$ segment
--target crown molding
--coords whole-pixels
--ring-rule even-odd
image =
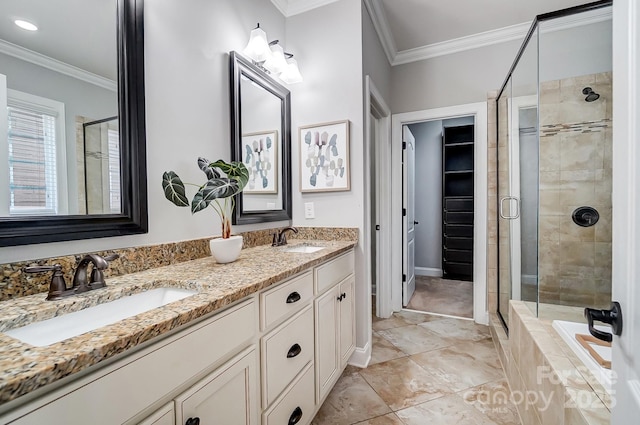
[[[282,14],[286,17],[288,17],[303,13],[313,9],[327,5],[335,2],[340,0],[270,0]]]
[[[5,54],[43,67],[57,72],[95,85],[111,91],[117,92],[117,83],[114,81],[60,61],[6,41],[0,39],[0,52]]]
[[[372,20],[373,24],[388,60],[390,64],[394,64],[398,52],[397,47],[381,2],[380,0],[364,0],[365,6]]]
[[[406,50],[398,51],[390,27],[380,0],[363,0],[370,15],[377,33],[390,64],[394,66],[433,58],[511,41],[523,40],[531,26],[531,22],[527,22],[441,42]],[[611,9],[597,9],[582,14],[544,21],[544,28],[540,31],[544,33],[559,31],[604,21],[611,18],[612,14]]]
[[[502,43],[511,41],[524,39],[531,25],[530,23],[523,23],[499,29],[471,35],[415,48],[397,52],[394,60],[391,64],[394,66],[433,58]]]

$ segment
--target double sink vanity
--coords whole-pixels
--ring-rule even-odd
[[[236,262],[222,265],[209,257],[110,278],[104,288],[54,301],[45,301],[45,294],[31,295],[0,303],[0,424],[199,424],[309,424],[343,370],[355,348],[354,295],[354,240],[297,240],[284,247],[259,246],[244,249]]]

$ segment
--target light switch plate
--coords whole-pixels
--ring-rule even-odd
[[[312,202],[307,202],[304,204],[305,218],[306,219],[314,219],[315,217],[314,207],[314,203]]]

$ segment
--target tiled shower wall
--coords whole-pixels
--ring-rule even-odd
[[[601,73],[560,80],[542,82],[540,90],[540,171],[538,272],[539,270],[539,302],[546,303],[579,306],[609,307],[611,299],[611,226],[612,204],[611,200],[612,184],[612,82],[611,73]],[[599,212],[600,220],[593,227],[580,227],[572,221],[572,212],[579,206],[592,206]],[[588,86],[601,95],[595,102],[586,102],[582,90]]]

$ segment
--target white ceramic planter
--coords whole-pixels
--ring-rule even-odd
[[[232,236],[226,239],[221,238],[217,238],[210,240],[210,248],[212,256],[216,259],[217,262],[223,264],[235,261],[238,257],[242,248],[243,242],[242,236]]]

